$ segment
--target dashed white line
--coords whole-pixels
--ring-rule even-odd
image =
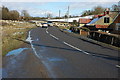
[[[87,52],[80,49],[76,47],[71,45],[71,44],[68,43],[63,41],[64,44],[75,49],[88,55],[89,55],[91,54]],[[60,39],[54,36],[55,35],[50,34],[50,36],[58,40]],[[114,65],[118,68],[120,68],[120,65]],[[46,32],[46,33],[50,33],[47,31],[48,29],[47,27]]]
[[[47,31],[46,29],[46,33],[50,33]]]
[[[120,68],[120,65],[116,65],[116,67]]]
[[[48,29],[49,28],[45,29],[48,30]]]
[[[82,50],[76,47],[71,45],[66,42],[63,41],[63,43],[77,50],[86,54],[90,54],[89,53]],[[49,35],[55,39],[59,40],[59,38],[55,37],[55,36],[51,34]],[[47,27],[46,32],[46,33],[50,33],[47,31],[48,29]]]
[[[78,48],[73,46],[66,42],[62,42],[65,44],[77,50],[86,54],[90,54],[89,53],[82,50]]]
[[[60,40],[58,38],[51,34],[50,35],[50,36],[58,40]]]
[[[48,31],[48,27],[46,30],[46,33],[50,33]]]
[[[88,55],[91,54],[87,52],[80,49],[76,47],[71,45],[71,44],[68,43],[63,41],[64,44],[75,49]],[[50,36],[58,40],[60,39],[54,36],[55,35],[50,34]],[[120,68],[120,65],[114,65],[118,68]],[[46,32],[46,33],[50,33],[47,31],[48,29],[47,27]]]

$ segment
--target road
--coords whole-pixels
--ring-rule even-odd
[[[43,28],[37,27],[39,28],[33,29],[30,31],[29,32],[27,40],[28,41],[30,42],[30,47],[32,50],[36,58],[38,58],[43,64],[47,70],[49,74],[49,77],[54,78],[118,78],[118,70],[120,66],[118,64],[118,51],[113,49],[100,46],[80,39],[60,31],[59,29],[55,27]],[[39,60],[35,60],[36,62]]]
[[[58,29],[54,27],[47,28],[49,29],[43,28],[33,29],[29,35],[31,36],[32,40],[36,40],[38,39],[40,41],[34,41],[30,44],[33,44],[33,48],[34,52],[38,58],[43,59],[45,59],[45,64],[49,71],[52,75],[50,76],[54,77],[73,78],[78,78],[101,77],[117,77],[117,67],[116,69],[117,62],[114,58],[115,55],[117,55],[118,51],[116,51],[109,49],[93,44],[89,43],[73,37],[69,36],[62,32]],[[107,55],[107,59],[106,57]],[[99,58],[100,57],[102,58]]]

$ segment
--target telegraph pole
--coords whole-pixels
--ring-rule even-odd
[[[69,24],[69,7],[68,5],[68,7],[67,18],[68,16],[67,21]]]
[[[69,19],[69,5],[68,7],[68,15],[67,15]]]
[[[60,17],[61,11],[59,9],[59,19]]]

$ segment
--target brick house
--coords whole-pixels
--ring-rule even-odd
[[[113,31],[110,33],[120,34],[120,13],[114,18],[113,23],[108,27],[111,28]]]

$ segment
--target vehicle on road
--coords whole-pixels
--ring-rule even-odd
[[[48,26],[48,24],[46,23],[42,23],[42,28],[47,28]]]
[[[47,23],[49,27],[52,27],[53,25],[54,24],[50,21],[47,22]]]

